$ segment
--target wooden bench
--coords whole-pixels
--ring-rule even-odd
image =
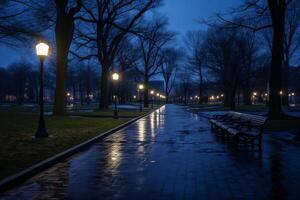
[[[262,141],[262,137],[267,119],[268,118],[256,115],[247,114],[236,112],[229,112],[223,115],[217,115],[209,120],[211,124],[211,128],[213,132],[220,133],[227,136],[233,136],[237,142],[251,143],[252,147],[257,146],[261,152]]]

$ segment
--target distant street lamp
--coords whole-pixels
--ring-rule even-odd
[[[38,128],[35,134],[35,138],[43,138],[48,137],[48,133],[46,129],[44,117],[44,76],[44,71],[43,67],[45,58],[48,56],[49,47],[46,43],[42,43],[42,42],[36,45],[36,53],[40,60],[40,79],[39,98],[39,104],[40,108],[39,119]]]
[[[153,110],[154,100],[154,95],[155,93],[152,89],[150,92],[152,100],[152,104],[151,107]]]
[[[139,84],[138,86],[138,90],[140,105],[140,112],[142,112],[142,92],[144,89],[144,85],[143,84]]]
[[[280,101],[282,105],[282,103],[283,91],[281,91],[279,92],[280,96]]]
[[[113,86],[113,90],[114,96],[113,94],[114,104],[114,115],[113,115],[115,119],[118,119],[118,113],[117,102],[117,98],[116,85],[119,79],[119,75],[118,73],[114,73],[112,74]]]

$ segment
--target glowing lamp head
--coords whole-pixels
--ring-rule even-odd
[[[112,76],[112,80],[116,81],[119,80],[120,77],[118,73],[113,73]]]
[[[42,42],[36,45],[36,54],[40,57],[44,57],[48,56],[49,48],[49,46],[45,43]]]
[[[153,89],[152,91],[151,89],[150,94],[153,95],[154,93]]]
[[[155,95],[158,97],[161,95],[158,93]]]
[[[280,91],[279,94],[282,95],[283,95],[283,91]]]
[[[257,92],[253,92],[253,96],[256,96],[257,94]]]
[[[139,84],[138,87],[139,90],[143,90],[144,89],[144,85],[143,84]]]

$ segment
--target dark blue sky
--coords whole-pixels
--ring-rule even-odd
[[[201,28],[205,28],[199,24],[199,20],[211,17],[217,12],[223,12],[227,11],[231,8],[241,3],[241,0],[165,0],[164,6],[160,7],[160,12],[168,16],[171,30],[179,33],[179,40],[188,30],[195,30]],[[33,59],[34,47],[32,50],[17,48],[19,49],[13,49],[1,46],[0,47],[0,66],[6,66],[10,63],[17,61],[26,59],[30,61]]]

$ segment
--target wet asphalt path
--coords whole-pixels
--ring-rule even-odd
[[[186,111],[181,107],[173,105],[166,106],[124,129],[119,131],[100,142],[41,173],[14,189],[4,194],[3,199],[139,199],[143,200],[148,199],[236,199],[300,199],[300,148],[271,140],[271,134],[265,134],[263,150],[261,158],[257,153],[238,151],[230,145],[211,134],[209,125],[206,119]]]

